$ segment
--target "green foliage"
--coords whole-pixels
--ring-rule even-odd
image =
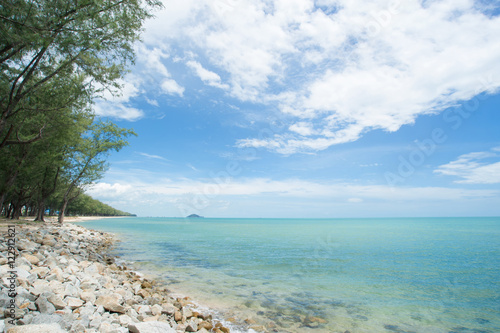
[[[33,113],[44,112],[66,106],[77,100],[91,98],[102,89],[118,85],[117,80],[125,74],[128,65],[134,61],[133,43],[138,40],[144,20],[149,17],[152,10],[161,6],[160,1],[119,0],[10,0],[2,3],[0,10],[0,142],[8,141],[13,132],[17,132],[17,123],[8,119],[23,110],[29,110]],[[58,96],[47,105],[38,103],[41,98],[47,100],[47,93]]]
[[[24,206],[28,212],[38,213],[37,219],[42,219],[46,206],[60,205],[63,219],[66,206],[80,196],[87,186],[99,179],[107,169],[106,159],[111,152],[118,151],[128,144],[127,138],[135,133],[130,130],[121,128],[108,121],[95,121],[91,108],[93,99],[106,89],[112,90],[119,87],[118,81],[126,72],[127,68],[134,60],[133,44],[138,40],[144,20],[149,17],[154,9],[161,7],[161,1],[155,0],[6,0],[0,6],[0,210],[14,218],[20,214]]]
[[[67,206],[67,215],[88,216],[131,216],[132,214],[118,210],[95,199],[86,194],[82,194]]]

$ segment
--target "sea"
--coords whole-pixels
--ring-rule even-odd
[[[300,219],[162,218],[126,217],[92,221],[81,223],[84,227],[114,233],[121,239],[114,251],[121,261],[137,270],[156,276],[175,295],[188,296],[202,308],[209,308],[236,332],[293,332],[317,333],[328,332],[353,333],[362,332],[489,333],[500,332],[500,217],[454,218]]]

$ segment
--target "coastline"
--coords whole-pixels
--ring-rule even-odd
[[[85,228],[72,223],[99,219],[103,217],[79,217],[70,219],[62,225],[51,222],[42,223],[23,220],[19,221],[0,220],[1,230],[6,240],[10,235],[14,241],[0,244],[0,269],[2,273],[2,294],[0,301],[2,309],[0,321],[0,332],[14,333],[19,332],[117,332],[121,333],[132,332],[176,332],[227,333],[231,331],[224,324],[213,318],[209,310],[200,309],[188,298],[174,298],[166,287],[155,280],[115,263],[116,258],[109,253],[118,240],[115,235]],[[16,253],[14,266],[8,254],[12,248]]]

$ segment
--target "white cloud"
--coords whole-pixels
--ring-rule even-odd
[[[195,61],[191,60],[186,63],[189,67],[193,69],[197,75],[202,81],[211,86],[217,87],[223,89],[229,89],[229,86],[227,84],[223,84],[222,85],[220,76],[214,72],[208,70],[202,67],[202,65]]]
[[[132,121],[136,121],[140,119],[144,116],[144,112],[138,109],[131,107],[129,107],[122,103],[115,103],[101,100],[96,102],[94,106],[94,112],[98,115],[104,117],[109,117],[123,120]]]
[[[182,59],[187,53],[193,55],[215,71],[208,71],[195,61],[187,63],[205,83],[228,90],[232,96],[242,100],[278,106],[289,124],[287,133],[264,140],[247,139],[240,142],[242,146],[264,147],[284,153],[325,149],[333,145],[356,140],[367,131],[374,129],[396,131],[403,125],[412,123],[419,115],[439,112],[446,107],[472,98],[482,92],[496,92],[500,86],[497,76],[500,72],[500,17],[485,14],[486,10],[481,3],[472,0],[423,2],[417,0],[397,1],[393,4],[381,0],[373,1],[349,0],[321,1],[322,8],[315,7],[312,0],[276,0],[271,2],[254,0],[226,0],[216,1],[172,0],[165,3],[165,10],[159,13],[157,19],[148,22],[145,36],[146,50],[176,50]],[[161,85],[165,92],[182,96],[183,90],[168,73],[163,76],[173,81],[164,81]],[[150,69],[163,71],[161,61]],[[316,137],[310,138],[311,132],[313,122]],[[166,53],[158,51],[151,58]],[[220,77],[228,78],[223,85]]]
[[[171,79],[166,79],[162,81],[160,85],[164,93],[172,95],[178,95],[182,97],[185,89],[176,82],[175,80]]]
[[[158,155],[150,154],[141,152],[137,153],[140,154],[142,156],[149,158],[163,160],[168,160],[163,157]]]
[[[120,87],[119,89],[104,90],[99,99],[96,100],[94,106],[94,111],[96,115],[104,117],[109,117],[122,120],[132,121],[136,121],[144,117],[144,112],[136,108],[129,106],[129,103],[131,99],[138,96],[142,91],[137,87],[141,85],[141,79],[134,75],[129,75],[124,78],[117,81]]]
[[[433,204],[440,203],[447,203],[454,205],[461,200],[474,200],[491,199],[498,200],[499,191],[493,190],[474,190],[455,188],[431,187],[418,187],[398,188],[382,185],[360,185],[345,183],[323,183],[293,179],[289,179],[277,181],[265,178],[260,178],[236,180],[229,178],[206,180],[191,180],[183,179],[175,180],[158,178],[150,182],[141,181],[121,182],[112,184],[106,183],[100,183],[94,186],[89,192],[93,197],[105,199],[110,202],[120,202],[127,207],[134,207],[140,203],[142,211],[151,211],[160,207],[164,215],[167,210],[173,211],[190,207],[194,210],[199,211],[222,202],[234,202],[242,199],[249,200],[257,199],[260,203],[275,202],[284,202],[288,203],[298,200],[305,203],[317,201],[335,203],[375,204],[385,202],[402,206],[412,204],[416,202]],[[286,211],[281,212],[286,215]]]
[[[458,159],[447,164],[439,166],[434,172],[440,174],[448,176],[454,176],[462,179],[455,181],[456,183],[473,184],[495,184],[500,183],[500,156],[499,154],[491,152],[474,152],[467,154],[461,155]],[[498,152],[499,151],[498,147],[492,149],[492,151]],[[487,159],[491,160],[487,162],[483,161]],[[497,162],[490,161],[492,160],[490,159],[497,160]]]

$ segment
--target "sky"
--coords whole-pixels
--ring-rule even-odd
[[[130,145],[109,157],[110,167],[103,178],[87,190],[90,195],[116,208],[142,216],[183,217],[193,213],[209,217],[294,218],[453,216],[500,216],[500,2],[463,0],[398,1],[322,0],[169,0],[145,25],[141,42],[136,45],[136,62],[122,81],[120,93],[107,93],[95,102],[94,109],[99,116],[111,119],[121,126],[134,129],[138,136],[130,138]]]

